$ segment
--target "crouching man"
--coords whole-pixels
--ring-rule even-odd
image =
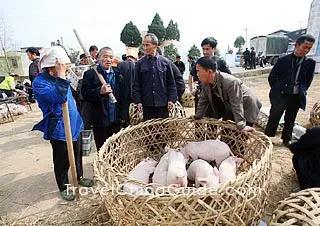
[[[241,80],[229,74],[221,72],[217,70],[217,64],[215,58],[210,56],[206,56],[199,59],[196,65],[196,69],[200,80],[203,84],[203,88],[200,95],[195,117],[197,119],[204,117],[208,107],[211,107],[213,111],[213,118],[227,120],[231,120],[235,122],[238,129],[242,132],[246,133],[254,130],[252,126],[258,115],[262,104],[250,90],[250,89],[241,82]]]
[[[54,46],[45,52],[40,61],[40,67],[44,71],[37,76],[32,84],[35,97],[43,114],[43,118],[39,123],[34,126],[33,130],[39,130],[43,132],[45,140],[50,140],[53,152],[54,171],[57,184],[62,198],[69,201],[74,200],[75,197],[73,193],[67,190],[69,164],[66,139],[62,111],[62,104],[67,102],[69,111],[70,123],[72,135],[74,154],[79,185],[87,187],[91,187],[94,183],[93,180],[83,178],[82,153],[80,146],[79,137],[80,133],[83,128],[83,123],[71,93],[70,82],[65,78],[70,60],[63,49],[59,46]]]

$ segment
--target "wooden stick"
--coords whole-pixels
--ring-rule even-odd
[[[65,132],[67,147],[69,162],[71,169],[72,177],[73,181],[73,185],[75,188],[75,196],[78,201],[79,197],[79,189],[78,184],[77,173],[76,169],[75,162],[74,154],[72,137],[71,130],[69,114],[68,107],[68,102],[66,102],[62,104],[62,109],[63,117]]]

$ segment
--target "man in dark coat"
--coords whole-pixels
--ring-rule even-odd
[[[91,103],[91,121],[97,150],[99,150],[108,137],[110,137],[113,133],[117,133],[120,129],[121,121],[126,111],[122,98],[123,80],[122,76],[119,71],[112,67],[114,56],[113,50],[109,47],[100,48],[98,55],[98,64],[96,68],[97,72],[102,75],[107,84],[102,85],[94,68],[87,71],[84,74],[81,91],[85,100]],[[113,93],[118,102],[113,103],[108,94]]]
[[[126,127],[130,124],[129,115],[129,108],[131,102],[132,104],[132,88],[134,79],[135,63],[138,57],[138,53],[136,48],[128,48],[127,51],[126,57],[127,59],[121,62],[116,66],[123,77],[123,84],[122,97],[125,102],[123,103],[126,107],[125,108],[128,112],[126,112],[122,119],[124,120],[122,123],[122,127]]]
[[[293,155],[292,162],[293,160],[293,165],[295,169],[300,187],[300,189],[304,189],[316,187],[320,187],[320,170],[319,172],[320,164],[320,127],[313,127],[312,129],[308,129],[306,132],[297,142],[290,144],[289,148]]]
[[[158,39],[153,33],[147,33],[143,40],[143,47],[146,55],[136,63],[133,90],[133,100],[137,107],[138,111],[143,111],[143,117],[144,121],[156,118],[169,118],[169,111],[173,106],[177,99],[177,91],[171,64],[169,60],[157,53]]]
[[[246,71],[249,67],[250,69],[249,65],[250,67],[250,52],[247,47],[246,49],[243,53],[245,64],[245,69]]]
[[[177,67],[182,75],[184,74],[185,70],[185,65],[183,61],[181,61],[181,56],[179,55],[176,56],[176,61],[174,63],[176,67],[177,65]]]
[[[288,146],[290,141],[291,141],[293,128],[294,124],[299,108],[305,110],[306,104],[306,93],[313,79],[316,62],[312,59],[305,56],[311,49],[316,39],[310,35],[303,35],[297,39],[294,52],[279,59],[273,68],[268,79],[271,89],[269,95],[271,106],[269,119],[266,127],[265,134],[271,137],[275,136],[280,118],[285,110],[285,114],[284,118],[285,122],[281,137],[285,146]]]
[[[251,46],[250,59],[250,69],[256,69],[256,53],[253,46],[252,48]]]

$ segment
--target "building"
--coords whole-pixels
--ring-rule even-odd
[[[289,33],[289,31],[283,30],[280,30],[276,31],[272,33],[268,34],[269,35],[287,35],[285,34]]]
[[[312,4],[311,5],[309,16],[308,23],[307,33],[313,35],[316,39],[316,41],[311,50],[309,54],[309,56],[310,56],[315,59],[317,63],[316,68],[316,72],[319,73],[320,73],[320,0],[313,0]]]
[[[4,52],[0,52],[0,75],[1,77],[6,76],[10,73],[16,73],[22,76],[28,75],[25,70],[23,63],[23,58],[20,51],[8,51],[6,55],[8,56],[5,56]]]
[[[269,35],[284,35],[288,37],[290,42],[295,42],[299,36],[303,35],[307,33],[307,28],[303,28],[305,29],[301,29],[293,31],[289,32],[291,31],[279,30],[278,31],[268,34]]]

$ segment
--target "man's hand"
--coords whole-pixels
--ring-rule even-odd
[[[57,77],[64,79],[66,79],[66,72],[67,68],[66,64],[64,64],[60,58],[56,58],[55,71],[56,69]]]
[[[174,106],[174,105],[170,100],[168,103],[168,110],[171,110]]]
[[[104,84],[106,85],[102,85],[100,90],[100,94],[107,94],[112,93],[113,90],[112,89],[110,85],[108,84]]]
[[[245,126],[241,131],[242,133],[247,134],[248,132],[252,132],[256,130],[254,128],[249,126]]]
[[[191,93],[194,97],[196,94],[197,90],[196,89],[192,89]]]
[[[143,103],[139,103],[138,102],[137,107],[138,112],[142,112],[143,109],[142,104]]]

